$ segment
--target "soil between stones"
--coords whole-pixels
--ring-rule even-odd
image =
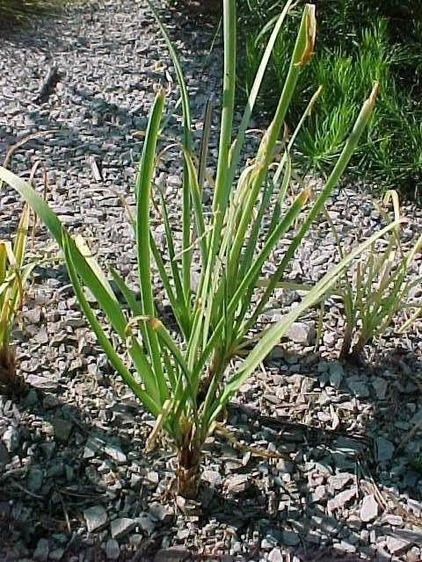
[[[143,449],[153,422],[113,373],[84,322],[62,266],[52,263],[38,267],[25,304],[23,329],[16,334],[18,364],[27,388],[19,397],[0,396],[0,560],[150,560],[174,562],[184,560],[250,560],[289,561],[378,559],[416,562],[421,559],[422,529],[422,412],[421,321],[400,339],[393,329],[366,349],[366,362],[357,368],[337,361],[343,316],[336,301],[327,302],[323,339],[316,353],[311,333],[318,311],[311,311],[247,383],[229,408],[227,427],[235,442],[218,433],[209,441],[205,455],[200,505],[164,502],[163,494],[173,474],[172,452],[163,445],[147,457]],[[33,22],[31,29],[7,32],[0,48],[0,146],[3,156],[12,143],[30,133],[59,128],[55,134],[25,144],[13,155],[11,169],[25,175],[37,159],[44,163],[49,179],[48,198],[68,226],[89,238],[101,259],[115,264],[128,279],[135,279],[133,239],[122,200],[133,207],[132,185],[141,141],[156,82],[168,86],[169,115],[177,99],[172,67],[159,34],[144,4],[127,1],[89,3],[52,22]],[[215,28],[168,12],[163,14],[181,54],[194,104],[193,113],[199,124],[209,92],[218,92],[221,67],[221,45],[209,52]],[[358,186],[346,186],[334,193],[328,211],[346,241],[367,235],[381,223],[370,197]],[[320,218],[298,253],[292,276],[314,281],[338,258],[326,221]],[[161,178],[176,219],[180,166],[171,154],[161,162]],[[17,224],[17,197],[7,189],[1,193],[1,237],[12,234]],[[402,211],[410,220],[403,233],[408,244],[422,228],[422,211],[408,204]],[[299,296],[291,293],[275,297],[272,310],[263,321],[275,321]],[[45,101],[40,101],[40,84],[54,65],[60,77]],[[38,230],[35,251],[45,251],[50,241],[43,228]],[[169,137],[178,131],[178,119],[169,117]],[[422,261],[419,255],[411,275],[422,275]],[[256,449],[279,456],[255,455]]]

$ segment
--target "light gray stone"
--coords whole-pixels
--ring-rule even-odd
[[[18,429],[10,425],[2,435],[2,440],[8,452],[13,454],[19,447],[20,441],[20,437]]]
[[[226,487],[227,492],[236,493],[241,492],[245,490],[248,484],[248,475],[236,474],[238,475],[229,476],[225,479],[224,484],[225,489]]]
[[[372,521],[376,519],[378,515],[378,505],[373,494],[371,494],[364,497],[360,509],[360,517],[363,522],[367,523]]]
[[[284,560],[284,556],[279,548],[274,548],[269,552],[268,557],[268,561],[271,562],[283,562]]]
[[[342,509],[344,507],[353,499],[355,499],[356,495],[356,489],[349,489],[341,492],[327,502],[327,507],[330,512],[334,510]]]
[[[311,495],[311,499],[312,503],[318,503],[326,499],[326,489],[325,485],[318,485],[312,493]]]
[[[46,391],[53,391],[57,389],[58,382],[51,377],[46,377],[38,375],[31,374],[26,377],[27,384],[35,388]]]
[[[315,340],[315,322],[293,322],[293,323],[288,330],[286,336],[294,342],[300,344],[308,346],[313,344]]]
[[[397,538],[392,536],[388,536],[386,540],[386,545],[388,550],[390,554],[398,554],[404,551],[408,548],[409,548],[410,544],[409,542],[403,539]]]
[[[96,505],[91,507],[84,510],[83,513],[87,526],[88,532],[92,532],[101,528],[107,523],[108,519],[107,512],[103,506],[99,505]]]
[[[111,521],[111,536],[116,539],[121,538],[125,536],[135,529],[137,525],[137,520],[131,518],[121,517],[123,518],[118,518]]]
[[[399,515],[397,515],[390,513],[387,513],[383,514],[381,522],[384,524],[385,523],[390,525],[399,527],[403,525],[403,517]]]
[[[339,552],[350,554],[355,553],[357,549],[356,550],[356,546],[350,543],[345,540],[341,540],[340,542],[336,543],[333,545],[335,549]]]
[[[150,513],[145,512],[141,512],[143,513],[140,513],[137,519],[140,529],[146,533],[146,534],[151,535],[154,531],[156,526],[156,522]]]
[[[149,507],[149,511],[152,517],[157,521],[164,521],[167,517],[171,517],[173,514],[173,510],[167,506],[157,502],[153,502]]]
[[[115,446],[107,445],[105,448],[105,453],[109,456],[119,464],[125,464],[127,460],[127,456],[123,453],[119,447]]]
[[[221,483],[222,479],[221,475],[218,471],[210,470],[204,470],[202,474],[202,479],[207,482],[214,486],[219,486]]]
[[[354,475],[349,473],[339,473],[328,477],[328,484],[332,490],[338,491],[339,490],[343,489],[354,477]]]

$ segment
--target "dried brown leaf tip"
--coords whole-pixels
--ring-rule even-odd
[[[306,41],[304,49],[300,60],[297,64],[297,66],[301,67],[305,65],[309,60],[313,56],[316,36],[316,24],[315,9],[315,5],[311,4],[307,4],[305,10],[305,25]]]

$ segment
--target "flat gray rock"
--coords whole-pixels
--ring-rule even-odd
[[[33,554],[33,558],[38,562],[47,562],[49,555],[50,549],[49,544],[49,540],[43,538],[38,541],[35,550]]]
[[[386,545],[389,552],[394,555],[402,552],[409,548],[412,544],[403,539],[394,537],[392,536],[388,536],[386,540]]]
[[[344,488],[354,477],[354,475],[349,473],[337,473],[339,474],[332,475],[328,477],[328,483],[329,487],[333,490],[338,491]]]
[[[279,548],[274,548],[269,552],[268,557],[268,561],[271,562],[284,562],[285,559],[284,556]]]
[[[362,521],[366,523],[372,521],[376,519],[378,515],[378,505],[373,494],[371,494],[364,497],[360,509],[360,517]]]
[[[84,510],[83,513],[87,526],[88,532],[92,532],[97,530],[103,527],[108,521],[108,517],[106,509],[102,505],[98,505],[90,507]]]
[[[67,443],[69,439],[72,429],[73,425],[71,421],[66,419],[60,418],[56,418],[52,420],[52,424],[54,429],[54,435],[57,440],[61,443]]]
[[[336,510],[341,509],[347,505],[351,500],[356,498],[356,489],[350,489],[339,493],[327,502],[327,507],[330,512]]]
[[[135,529],[138,523],[137,520],[131,518],[121,517],[111,521],[111,536],[116,539],[124,537],[128,534]]]
[[[340,388],[344,375],[344,371],[343,367],[340,362],[334,361],[336,362],[329,363],[328,370],[329,377],[329,381],[330,385],[336,388]]]
[[[376,457],[378,462],[384,462],[389,461],[392,459],[395,449],[394,444],[389,440],[383,437],[378,437],[375,442],[376,446]]]
[[[308,346],[313,344],[315,337],[315,322],[294,322],[287,331],[286,336],[294,342]]]
[[[295,546],[299,544],[300,540],[300,538],[297,532],[288,530],[283,530],[282,533],[282,540],[285,545],[290,546]]]
[[[105,453],[109,456],[119,464],[123,464],[126,462],[127,458],[126,454],[122,452],[120,448],[116,446],[108,445],[104,448]]]
[[[236,474],[238,475],[234,475],[227,477],[224,481],[224,487],[228,493],[237,493],[241,492],[245,490],[249,483],[249,475]]]
[[[108,560],[118,560],[120,556],[120,550],[118,541],[114,539],[110,539],[106,541],[105,549],[105,553]]]
[[[9,426],[6,430],[1,437],[1,440],[8,452],[13,454],[19,447],[20,441],[20,434],[19,430],[15,427]]]
[[[185,562],[190,559],[191,555],[190,551],[184,548],[180,547],[173,547],[165,549],[159,550],[154,557],[154,562]]]
[[[10,456],[6,446],[0,439],[0,466],[2,466],[7,465],[10,461]]]

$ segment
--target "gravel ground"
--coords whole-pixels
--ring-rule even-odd
[[[163,448],[146,457],[143,448],[153,422],[116,378],[84,323],[63,267],[47,262],[37,270],[25,304],[23,328],[16,334],[18,363],[27,387],[17,399],[0,395],[0,561],[48,561],[154,560],[160,562],[199,560],[294,562],[340,560],[420,561],[422,557],[422,415],[421,321],[400,338],[393,327],[366,350],[366,361],[357,367],[337,361],[343,326],[338,302],[327,301],[323,338],[316,352],[313,331],[317,313],[311,310],[241,390],[229,409],[227,427],[238,444],[218,434],[207,443],[200,505],[164,501],[163,496],[174,471],[171,453]],[[178,98],[164,44],[144,5],[131,0],[90,2],[53,22],[34,22],[30,30],[4,32],[0,52],[0,154],[2,159],[11,145],[29,133],[58,129],[55,133],[26,143],[13,156],[10,168],[25,175],[36,161],[41,159],[48,175],[48,199],[70,229],[82,232],[98,249],[99,258],[112,261],[129,279],[134,270],[133,242],[124,204],[133,205],[131,190],[136,162],[155,83],[168,86],[169,135],[176,134],[179,119],[170,113]],[[221,67],[221,46],[209,53],[214,27],[167,12],[165,17],[181,53],[194,103],[193,116],[200,118],[208,95],[217,89]],[[369,196],[358,186],[347,186],[334,194],[328,209],[344,241],[367,235],[381,222]],[[318,221],[298,254],[291,277],[315,280],[335,261],[336,252],[326,221]],[[163,181],[176,218],[180,168],[170,152],[161,163]],[[13,233],[17,222],[17,197],[7,189],[1,193],[0,236]],[[422,211],[409,204],[402,209],[409,221],[404,230],[405,245],[422,229]],[[273,309],[264,320],[273,321],[299,298],[294,292],[276,296]],[[49,237],[39,228],[35,249],[52,254]],[[418,256],[411,274],[422,275],[422,259]],[[49,70],[53,81],[51,91],[41,89]]]

